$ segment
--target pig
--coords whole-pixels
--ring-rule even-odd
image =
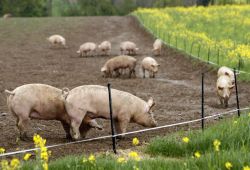
[[[145,57],[142,61],[141,68],[142,66],[143,78],[145,78],[145,71],[146,69],[149,73],[149,77],[151,78],[155,78],[155,75],[158,71],[158,67],[161,65],[157,63],[156,60],[151,57]]]
[[[231,69],[225,66],[223,66],[219,68],[217,75],[219,78],[221,75],[225,75],[228,76],[231,80],[232,85],[234,85],[235,82],[234,73]]]
[[[13,14],[7,13],[3,15],[3,19],[7,19],[13,16],[11,15]]]
[[[162,43],[163,42],[159,39],[156,39],[153,45],[153,49],[152,50],[154,54],[154,55],[159,56],[157,55],[161,55]]]
[[[80,135],[79,128],[83,119],[87,116],[92,119],[101,118],[110,119],[109,103],[108,96],[108,91],[107,87],[96,85],[83,85],[70,90],[65,100],[65,106],[68,114],[71,119],[71,128],[70,132],[73,139],[79,139]],[[111,89],[112,101],[113,116],[115,128],[117,134],[125,133],[129,122],[134,122],[140,125],[147,127],[156,127],[157,123],[154,117],[152,112],[152,108],[155,104],[153,98],[150,98],[147,102],[138,97],[126,92],[114,89]]]
[[[108,41],[103,41],[98,47],[102,53],[102,55],[108,55],[109,56],[110,55],[111,47],[111,43]]]
[[[125,55],[121,55],[121,56],[114,57],[108,60],[101,69],[101,73],[102,72],[104,77],[113,77],[113,73],[115,73],[119,76],[123,70],[129,69],[129,75],[130,79],[132,75],[133,74],[135,78],[136,76],[135,72],[136,62],[137,60],[133,57]]]
[[[27,139],[27,135],[26,128],[30,119],[54,120],[60,121],[66,133],[66,137],[70,139],[70,119],[65,109],[64,102],[64,98],[62,97],[62,93],[66,93],[65,89],[62,90],[48,85],[42,84],[26,84],[16,88],[12,91],[6,90],[5,91],[7,95],[7,104],[9,109],[12,114],[16,116],[17,120],[17,127],[20,133],[20,139],[25,140]],[[87,117],[82,121],[81,130],[84,133],[85,128],[89,130],[91,126],[99,129],[103,128],[95,121]]]
[[[77,52],[81,57],[88,56],[94,56],[96,52],[96,48],[97,48],[96,44],[92,42],[87,42],[85,43],[80,46],[78,51]]]
[[[231,95],[231,92],[234,87],[234,85],[232,85],[231,80],[228,76],[224,75],[221,75],[217,80],[216,89],[217,87],[217,94],[219,98],[220,102],[223,107],[223,104],[226,109],[228,106],[228,101]]]
[[[50,43],[50,47],[54,47],[59,46],[60,47],[67,48],[66,43],[66,41],[64,37],[60,35],[53,35],[47,38],[47,39]]]
[[[120,47],[121,55],[125,54],[132,55],[136,55],[136,52],[140,49],[138,48],[137,48],[135,43],[130,41],[124,41],[126,42],[122,42],[120,45]]]

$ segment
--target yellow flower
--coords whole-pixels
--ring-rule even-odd
[[[135,160],[138,161],[140,161],[140,158],[137,152],[132,151],[129,153],[129,157],[130,157]]]
[[[20,161],[16,158],[13,158],[10,163],[10,166],[14,169],[15,169],[20,165]]]
[[[230,162],[226,162],[225,165],[226,169],[230,170],[233,166],[232,165]]]
[[[189,140],[191,140],[187,137],[183,137],[182,140],[184,143],[189,143]]]
[[[239,122],[235,121],[232,123],[236,124]]]
[[[250,116],[250,111],[248,114],[249,118]]]
[[[249,166],[245,166],[244,165],[243,170],[250,170],[250,167]]]
[[[9,164],[7,160],[2,160],[1,163],[1,167],[3,170],[6,169],[6,170],[9,169]]]
[[[135,139],[134,137],[132,141],[133,145],[135,145],[135,146],[139,144],[139,142],[138,138],[135,137]]]
[[[46,162],[44,162],[42,166],[43,166],[43,170],[48,170],[48,163]]]
[[[27,155],[26,153],[23,159],[26,161],[31,157],[31,154],[27,153]]]
[[[217,139],[215,139],[213,143],[215,151],[219,152],[217,151],[219,151],[219,146],[220,148],[221,142]]]
[[[95,156],[92,154],[91,154],[88,159],[90,163],[94,163],[95,161]]]
[[[3,154],[5,151],[5,149],[1,147],[0,148],[0,154]]]
[[[196,158],[200,158],[201,156],[200,152],[198,151],[197,150],[194,154],[194,155]]]
[[[47,161],[48,161],[48,153],[46,152],[41,152],[41,155],[40,156],[42,160]]]
[[[119,157],[117,160],[118,163],[125,163],[126,161],[124,157]]]

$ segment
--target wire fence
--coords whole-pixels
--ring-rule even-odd
[[[247,63],[249,62],[250,65],[250,63],[248,60],[244,59],[240,56],[238,56],[238,60],[233,62],[228,59],[226,53],[227,55],[227,51],[223,50],[219,47],[215,46],[211,47],[206,46],[206,45],[201,43],[194,40],[192,41],[186,38],[181,37],[183,38],[176,36],[178,35],[172,35],[166,31],[160,31],[159,27],[155,26],[158,24],[152,23],[150,24],[142,15],[138,14],[132,16],[135,16],[139,22],[140,25],[156,38],[157,38],[161,39],[163,43],[167,46],[177,50],[191,57],[212,65],[218,68],[219,67],[225,65],[229,66],[233,71],[234,67],[239,75],[240,73],[250,75],[250,72],[249,72],[242,70],[243,66]],[[236,44],[234,44],[234,48],[236,48]],[[150,29],[151,26],[154,29]]]
[[[76,144],[93,141],[115,137],[129,135],[134,134],[151,131],[158,130],[160,129],[173,127],[183,125],[189,124],[202,121],[203,120],[205,120],[221,116],[231,114],[238,111],[238,109],[233,109],[235,110],[232,110],[220,113],[212,113],[212,115],[211,116],[207,116],[203,118],[196,119],[182,122],[171,124],[159,126],[153,128],[149,128],[140,130],[123,133],[114,135],[109,135],[103,136],[87,139],[65,143],[56,144],[54,145],[49,145],[45,147],[50,148],[60,147],[68,145]],[[39,148],[30,148],[32,149],[27,149],[18,151],[3,153],[5,154],[0,154],[0,157],[4,157],[29,152],[35,151],[41,149]],[[250,108],[248,107],[240,109],[240,111],[243,111],[250,110]]]

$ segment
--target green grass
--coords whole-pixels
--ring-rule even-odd
[[[193,131],[176,133],[169,136],[153,139],[147,147],[143,148],[146,154],[142,154],[143,159],[138,162],[131,160],[122,164],[117,162],[117,158],[112,154],[107,155],[105,154],[97,154],[95,163],[93,164],[89,162],[82,162],[84,156],[69,156],[50,162],[49,169],[54,170],[87,169],[86,170],[94,169],[107,170],[105,169],[116,170],[131,170],[136,168],[149,170],[154,169],[160,170],[171,169],[187,169],[194,170],[202,169],[206,170],[225,169],[225,163],[229,162],[233,165],[233,169],[243,169],[244,166],[250,166],[250,117],[246,114],[238,118],[229,118],[224,120],[220,120],[217,124],[207,128],[203,131],[197,130]],[[21,169],[24,170],[35,169],[37,163],[31,161],[23,165]],[[221,143],[219,152],[214,151],[213,140],[218,139]],[[185,135],[190,139],[189,143],[184,143],[182,139]],[[202,154],[200,158],[193,157],[196,150]]]
[[[240,70],[245,71],[250,73],[250,38],[249,29],[250,19],[249,21],[250,14],[249,5],[242,6],[232,5],[228,6],[211,6],[207,8],[201,7],[192,7],[186,8],[182,7],[155,9],[139,9],[132,13],[132,15],[136,16],[143,25],[145,27],[149,30],[158,38],[162,39],[165,43],[186,53],[207,62],[208,60],[220,66],[225,65],[229,67],[237,69],[240,61]],[[250,80],[250,74],[241,74],[239,79],[246,80]]]

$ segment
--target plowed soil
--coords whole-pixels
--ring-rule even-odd
[[[32,135],[38,133],[47,140],[47,145],[69,142],[66,138],[60,122],[54,121],[31,120],[29,130],[30,141],[16,141],[18,132],[15,126],[16,120],[14,116],[8,113],[6,102],[5,89],[12,90],[21,85],[29,83],[42,83],[51,85],[60,88],[67,87],[71,89],[77,86],[91,84],[106,85],[109,81],[113,88],[126,91],[138,96],[145,100],[151,96],[156,100],[155,117],[159,124],[158,126],[200,118],[201,102],[200,93],[201,95],[201,72],[208,71],[205,76],[205,112],[206,116],[218,112],[222,112],[236,108],[235,92],[234,91],[229,102],[229,107],[225,109],[219,106],[219,102],[215,92],[216,76],[216,70],[202,63],[196,61],[168,47],[164,47],[162,55],[154,58],[160,63],[159,71],[155,79],[146,78],[142,79],[142,73],[140,69],[140,61],[146,56],[152,56],[152,45],[154,41],[154,37],[145,31],[138,23],[135,18],[128,16],[125,17],[81,17],[59,18],[25,18],[4,20],[0,20],[0,113],[6,113],[8,114],[0,114],[0,147],[4,147],[7,152],[29,148],[33,148]],[[135,42],[139,48],[139,52],[135,57],[139,61],[136,70],[137,78],[122,78],[106,79],[101,76],[100,67],[111,57],[118,55],[120,42],[129,40]],[[105,139],[103,140],[95,141],[58,147],[52,149],[52,156],[55,158],[71,154],[78,154],[111,150],[112,146],[111,139]],[[192,129],[201,127],[199,123],[130,135],[119,141],[117,147],[121,149],[131,148],[131,139],[135,136],[139,138],[142,143],[147,142],[152,138],[158,136],[163,136],[175,131]],[[112,44],[112,53],[110,57],[100,56],[89,57],[85,58],[77,56],[76,52],[81,44],[88,41],[98,43],[108,39]],[[66,38],[69,48],[65,49],[50,49],[46,37],[54,34],[61,34]],[[239,98],[241,107],[249,106],[250,98],[249,83],[239,82]],[[98,122],[104,126],[104,130],[100,131],[92,129],[86,137],[89,138],[107,135],[111,133],[109,120],[98,119]],[[145,128],[136,124],[130,123],[127,131],[132,131]],[[219,120],[208,120],[210,124]]]

